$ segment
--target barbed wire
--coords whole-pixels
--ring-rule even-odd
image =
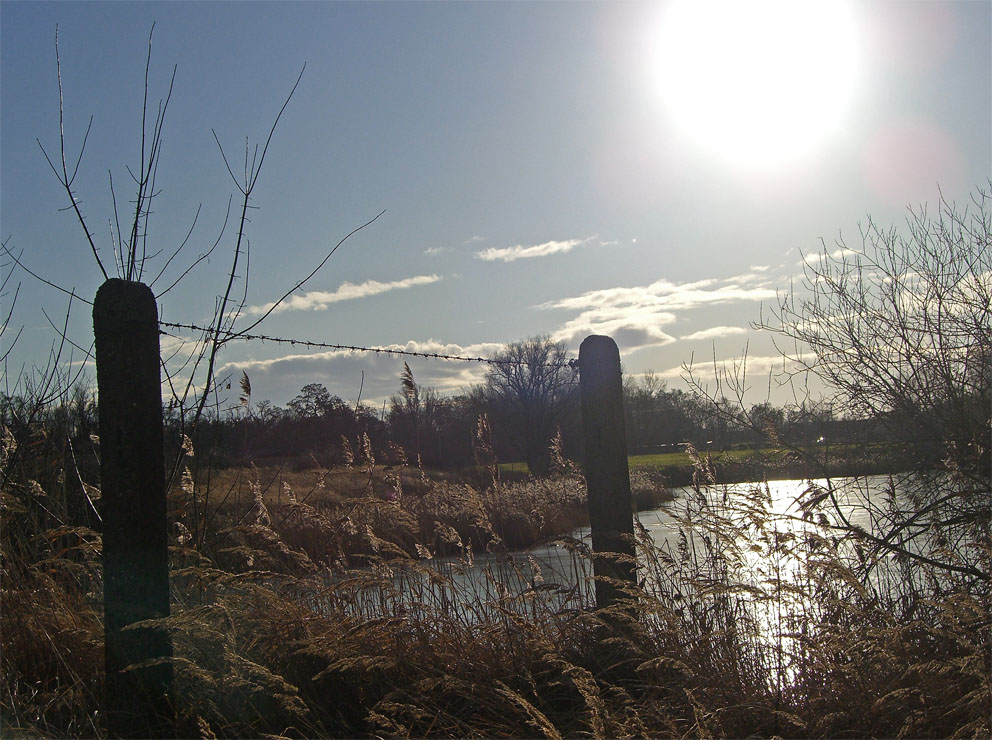
[[[533,367],[558,367],[558,365],[545,363],[530,363],[513,360],[453,355],[441,353],[422,352],[381,347],[370,347],[321,342],[300,339],[286,338],[221,330],[217,341],[224,342],[236,339],[265,341],[280,344],[284,344],[312,349],[326,349],[379,354],[416,357],[431,359],[480,363],[494,365],[525,365]],[[159,327],[165,327],[214,334],[216,328],[171,322],[159,321]],[[577,359],[570,359],[567,365],[574,370],[578,369]]]

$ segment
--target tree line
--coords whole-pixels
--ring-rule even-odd
[[[495,361],[481,383],[452,396],[418,383],[406,362],[397,379],[398,391],[378,409],[365,403],[350,403],[333,394],[321,383],[308,383],[283,407],[250,398],[250,379],[243,375],[241,405],[223,414],[206,415],[198,430],[200,448],[213,450],[223,464],[292,460],[292,465],[334,466],[353,462],[368,450],[380,462],[449,470],[478,465],[480,443],[501,462],[524,462],[532,475],[545,475],[552,465],[551,444],[554,438],[567,458],[581,462],[583,453],[577,377],[564,344],[541,336],[509,344],[492,356]],[[743,415],[730,413],[732,405],[726,398],[715,401],[702,393],[674,388],[654,374],[626,375],[623,386],[628,450],[631,455],[681,451],[687,443],[703,451],[768,446],[770,433],[778,443],[802,446],[849,441],[863,432],[866,424],[837,418],[830,403],[778,406],[765,402],[751,405]],[[179,428],[178,420],[167,417],[167,423]],[[480,419],[486,437],[480,441]]]
[[[542,336],[508,344],[490,358],[499,362],[492,365],[481,383],[449,397],[418,383],[406,362],[398,378],[398,391],[380,408],[344,401],[320,383],[308,383],[282,408],[268,400],[252,401],[249,376],[242,375],[240,404],[226,412],[206,413],[197,430],[197,446],[221,465],[289,461],[297,467],[347,465],[368,454],[387,464],[422,465],[432,469],[454,470],[479,464],[480,418],[487,438],[480,441],[500,462],[524,462],[532,475],[545,475],[552,465],[551,442],[556,438],[565,457],[581,462],[583,450],[578,400],[578,377],[564,344]],[[890,424],[879,424],[879,419],[839,418],[828,401],[778,406],[766,401],[745,408],[727,398],[711,398],[698,390],[673,388],[651,371],[641,375],[626,375],[623,386],[627,445],[630,455],[681,451],[687,443],[702,451],[753,448],[777,444],[799,447],[858,441],[884,441],[890,437]],[[49,429],[48,437],[87,448],[96,429],[97,400],[79,385],[59,403],[47,407],[44,420],[32,419]],[[25,400],[7,396],[2,400],[3,424],[16,434],[25,421]],[[165,418],[169,443],[179,445],[184,427],[177,409],[166,408]]]

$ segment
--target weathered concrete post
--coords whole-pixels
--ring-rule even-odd
[[[585,473],[587,482],[597,606],[604,607],[612,604],[622,595],[622,589],[609,581],[625,581],[636,583],[633,513],[627,457],[619,349],[611,337],[591,335],[581,343],[579,354],[581,408],[585,448]]]
[[[150,287],[140,283],[111,278],[97,290],[93,311],[97,371],[103,519],[106,697],[108,729],[113,736],[156,736],[170,732],[168,695],[173,676],[172,664],[167,659],[154,666],[122,672],[129,665],[172,656],[172,641],[166,630],[157,628],[123,629],[136,621],[169,616],[168,546],[157,308]]]

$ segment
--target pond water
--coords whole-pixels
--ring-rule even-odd
[[[689,488],[675,490],[675,499],[659,508],[638,513],[639,578],[646,591],[664,599],[680,599],[705,579],[722,579],[739,591],[751,591],[755,605],[773,601],[762,597],[776,591],[773,607],[778,614],[783,610],[782,584],[808,585],[807,560],[813,551],[840,536],[840,525],[857,527],[872,532],[903,485],[892,475],[832,480],[833,496],[826,496],[826,480],[787,480],[711,487],[700,494]],[[586,526],[557,541],[519,552],[425,559],[407,566],[375,566],[367,589],[357,588],[348,597],[367,615],[440,612],[473,621],[509,610],[535,617],[564,610],[589,608],[594,605],[592,571],[588,554],[592,539]],[[870,572],[871,585],[884,591],[897,589],[914,577],[904,563],[884,559]],[[753,617],[771,629],[772,615],[756,613]],[[822,495],[820,505],[806,512],[802,506]],[[848,547],[852,560],[864,553]],[[393,588],[382,589],[383,574]]]
[[[675,619],[682,635],[736,634],[774,662],[768,665],[769,681],[789,683],[806,635],[816,630],[829,609],[855,601],[886,611],[912,609],[941,590],[941,574],[898,556],[871,554],[844,533],[853,527],[880,534],[894,509],[913,510],[906,481],[896,476],[875,476],[857,479],[789,480],[676,490],[674,499],[662,507],[637,513],[638,577],[641,588]],[[470,625],[517,620],[519,614],[530,620],[558,620],[595,606],[593,577],[589,556],[591,537],[587,526],[553,542],[521,552],[425,559],[355,571],[333,583],[318,596],[311,592],[307,599],[312,608],[342,609],[361,618],[408,617],[443,628],[451,618]],[[898,544],[911,551],[932,546],[925,526]]]

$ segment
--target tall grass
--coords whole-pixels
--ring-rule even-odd
[[[670,506],[678,528],[671,546],[658,546],[644,527],[637,532],[640,586],[630,589],[630,600],[606,611],[592,609],[585,544],[566,535],[580,522],[585,495],[581,478],[568,470],[547,480],[482,485],[432,479],[419,469],[384,470],[368,458],[349,470],[318,473],[305,482],[249,468],[236,479],[212,476],[210,486],[187,475],[171,494],[173,615],[162,621],[174,639],[176,737],[620,737],[986,737],[990,734],[989,594],[916,564],[911,586],[900,589],[899,562],[886,581],[863,577],[857,553],[824,522],[785,523],[767,487],[720,489],[701,462],[695,488]],[[42,474],[65,461],[40,456],[3,479],[2,576],[3,599],[0,704],[4,736],[104,737],[100,708],[103,679],[99,534],[64,515],[57,520],[45,512],[64,510],[59,477]],[[559,538],[568,565],[557,573],[513,549],[546,538]],[[226,503],[209,512],[207,536],[197,542],[183,519],[193,498]]]

